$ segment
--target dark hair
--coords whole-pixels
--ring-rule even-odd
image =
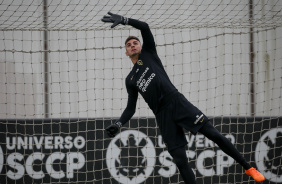
[[[133,36],[129,36],[126,40],[125,42],[125,46],[127,42],[132,39],[138,40],[140,43],[140,41],[137,37]]]

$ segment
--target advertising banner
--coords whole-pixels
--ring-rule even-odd
[[[165,183],[178,183],[182,180],[177,168],[167,150],[154,119],[139,118],[133,119],[123,127],[119,133],[113,138],[108,137],[104,128],[116,121],[108,119],[50,119],[22,120],[16,119],[0,120],[0,183],[110,183],[114,184]],[[256,118],[236,117],[225,117],[221,118],[210,118],[216,128],[233,143],[251,165],[255,167],[265,175],[266,179],[265,183],[273,184],[282,182],[282,133],[281,118],[261,117]],[[194,135],[187,132],[186,136],[188,143],[186,147],[190,165],[196,175],[198,184],[211,183],[256,183],[244,173],[244,169],[230,157],[225,154],[217,145],[200,134]]]

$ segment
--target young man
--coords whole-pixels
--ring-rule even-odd
[[[215,129],[207,117],[197,108],[188,101],[174,86],[166,73],[159,57],[158,57],[153,36],[147,23],[108,12],[109,16],[104,16],[102,21],[113,23],[111,29],[119,24],[130,25],[141,31],[142,37],[144,42],[142,47],[138,38],[134,36],[129,36],[125,42],[126,54],[131,60],[134,65],[126,80],[126,86],[128,94],[128,102],[126,108],[118,121],[106,128],[108,135],[114,137],[119,130],[119,128],[131,119],[135,112],[138,93],[139,92],[147,103],[155,115],[161,134],[170,154],[173,158],[185,183],[188,184],[196,183],[195,175],[189,166],[185,148],[187,141],[184,133],[183,128],[194,134],[200,132],[208,138],[216,143],[221,149],[244,167],[246,174],[251,176],[258,182],[264,181],[264,176],[248,164],[242,156],[227,138],[221,135],[217,129]]]

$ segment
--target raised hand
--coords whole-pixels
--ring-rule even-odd
[[[111,27],[112,28],[116,27],[119,23],[120,24],[126,25],[128,21],[128,19],[127,18],[120,15],[114,14],[110,12],[107,13],[111,16],[104,16],[102,20],[104,22],[108,22],[113,23]]]

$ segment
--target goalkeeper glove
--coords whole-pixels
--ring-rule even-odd
[[[110,12],[107,13],[111,16],[104,16],[102,20],[104,22],[108,22],[113,23],[111,27],[112,28],[116,27],[119,24],[127,25],[128,23],[128,18],[124,17],[120,15],[114,14]]]
[[[109,137],[115,137],[117,133],[122,125],[123,124],[119,121],[116,121],[115,123],[107,127],[106,130]]]

